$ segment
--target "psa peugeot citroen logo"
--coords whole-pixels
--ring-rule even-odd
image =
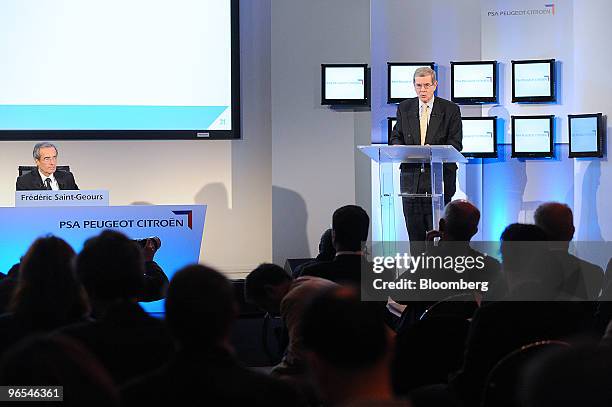
[[[192,217],[193,219],[192,211],[190,210],[181,210],[177,211],[171,211],[176,215],[186,215],[187,217],[188,225],[189,229],[192,229]]]

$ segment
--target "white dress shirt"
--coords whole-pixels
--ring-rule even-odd
[[[40,170],[38,170],[40,176],[41,176],[43,183],[43,187],[44,185],[46,189],[46,179],[49,178],[51,179],[51,189],[56,191],[60,189],[56,179],[55,180],[54,174],[50,174],[49,176],[45,176]]]

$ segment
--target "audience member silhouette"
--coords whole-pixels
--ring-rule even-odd
[[[21,342],[8,350],[0,362],[0,384],[5,385],[10,385],[20,388],[26,386],[63,386],[62,393],[63,401],[37,401],[31,405],[57,405],[77,407],[87,406],[98,407],[108,407],[119,406],[119,394],[110,376],[96,358],[80,343],[68,337],[57,335],[52,336],[44,335],[35,335]]]
[[[40,332],[48,332],[66,325],[85,320],[89,312],[89,306],[85,292],[75,276],[73,267],[74,251],[65,241],[56,237],[51,236],[37,239],[29,248],[20,265],[17,281],[13,291],[8,309],[8,313],[0,317],[0,352],[30,334]]]
[[[541,340],[556,339],[568,340],[575,335],[590,332],[593,326],[593,320],[590,308],[586,304],[577,302],[547,301],[551,298],[557,298],[556,293],[550,291],[550,283],[546,282],[549,274],[546,269],[547,265],[542,254],[542,243],[537,244],[547,237],[540,228],[534,225],[512,224],[507,227],[502,234],[502,267],[508,281],[509,291],[504,300],[487,304],[477,309],[471,322],[466,342],[464,361],[461,370],[451,380],[451,388],[466,405],[477,405],[488,373],[500,359],[521,346]]]
[[[523,407],[607,407],[612,405],[612,349],[605,347],[599,347],[592,345],[584,345],[560,350],[543,355],[526,369],[523,378],[523,384],[519,388]]]
[[[423,386],[447,382],[449,374],[454,372],[460,368],[463,360],[464,345],[469,327],[469,320],[454,316],[438,316],[421,320],[397,334],[395,354],[392,367],[394,391],[399,395],[408,395],[410,390]]]
[[[17,284],[17,280],[20,263],[17,263],[11,267],[7,273],[0,281],[0,315],[4,314],[8,310],[8,306],[13,293],[14,289]]]
[[[248,275],[245,281],[245,297],[247,301],[256,305],[265,311],[273,315],[280,315],[287,329],[289,340],[286,352],[281,361],[273,370],[273,374],[283,377],[304,375],[306,370],[301,334],[301,328],[302,316],[305,304],[315,295],[322,290],[336,286],[336,284],[328,280],[320,278],[307,276],[301,277],[294,280],[279,265],[264,263],[259,266]]]
[[[548,202],[539,206],[534,213],[535,224],[544,230],[548,240],[553,242],[550,249],[556,272],[562,276],[562,291],[569,295],[584,299],[595,300],[599,296],[604,280],[603,268],[576,257],[568,252],[570,242],[573,238],[575,230],[572,210],[565,204],[554,202]]]
[[[299,265],[293,270],[292,277],[294,278],[301,277],[304,267],[308,266],[322,262],[331,261],[334,259],[336,252],[332,240],[332,229],[326,229],[322,235],[319,244],[318,248],[319,252],[315,259],[306,262]]]
[[[159,367],[167,361],[174,351],[172,340],[162,321],[148,315],[137,302],[143,286],[144,266],[143,255],[138,245],[119,232],[113,231],[104,231],[98,236],[88,240],[76,259],[76,270],[88,293],[94,308],[96,320],[83,323],[65,328],[62,332],[83,342],[100,360],[118,384],[122,384],[127,380]]]
[[[447,204],[437,230],[429,231],[426,236],[428,242],[427,255],[444,257],[449,256],[475,259],[479,257],[483,257],[484,269],[474,269],[457,274],[454,270],[419,270],[420,277],[441,281],[451,281],[461,279],[480,282],[484,281],[488,282],[488,292],[470,292],[474,297],[474,301],[479,302],[482,297],[492,290],[504,290],[500,263],[494,258],[472,248],[470,241],[477,232],[480,219],[480,211],[473,204],[466,200],[454,200]],[[464,292],[459,290],[437,290],[423,294],[426,300],[428,296],[429,301],[412,301],[408,302],[398,326],[399,331],[417,322],[423,313],[436,302]],[[440,238],[436,247],[431,243],[436,238]]]
[[[166,317],[169,328],[178,346],[178,352],[175,358],[166,366],[129,384],[124,390],[124,406],[193,405],[197,402],[204,405],[223,406],[289,406],[300,405],[296,392],[286,384],[242,367],[233,359],[229,345],[230,329],[238,311],[232,286],[225,277],[213,269],[200,265],[193,265],[178,271],[171,280],[166,301]]]
[[[377,308],[366,302],[361,302],[357,290],[352,287],[337,287],[325,291],[316,296],[307,306],[304,312],[302,327],[304,346],[308,350],[307,357],[311,370],[326,404],[332,406],[410,406],[409,400],[395,400],[391,383],[390,365],[392,356],[392,338]]]
[[[332,241],[336,252],[333,260],[314,264],[304,267],[301,276],[313,276],[327,279],[339,283],[348,283],[359,285],[361,281],[361,268],[372,268],[363,256],[362,243],[368,239],[369,217],[363,208],[355,205],[347,205],[336,210],[332,217]]]

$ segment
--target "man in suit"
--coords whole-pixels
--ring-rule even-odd
[[[550,256],[555,262],[558,278],[561,279],[562,289],[566,294],[585,300],[597,300],[604,282],[604,273],[602,268],[596,265],[579,258],[569,253],[570,242],[573,238],[575,230],[572,210],[568,205],[556,202],[547,202],[540,205],[534,213],[534,222],[545,232],[550,243]]]
[[[405,100],[399,104],[397,112],[397,121],[388,144],[413,145],[451,145],[461,152],[462,148],[462,126],[460,109],[457,105],[447,100],[434,96],[437,84],[435,71],[428,67],[416,69],[413,80],[418,97]],[[424,242],[428,231],[433,229],[433,224],[430,198],[403,198],[403,210],[410,242]],[[403,193],[416,194],[431,193],[430,169],[428,165],[416,163],[401,163],[400,188]],[[444,197],[444,204],[448,204],[456,190],[456,163],[443,165]]]
[[[361,281],[361,270],[365,267],[371,269],[362,251],[362,242],[367,241],[370,219],[364,209],[356,205],[346,205],[336,210],[332,217],[332,240],[335,250],[335,257],[330,261],[316,263],[303,267],[302,276],[311,276],[323,278],[340,284],[347,283],[359,285]]]
[[[58,150],[54,144],[47,142],[38,143],[34,146],[33,155],[37,169],[18,177],[16,183],[16,191],[27,190],[78,190],[78,187],[71,172],[63,171],[56,171]]]

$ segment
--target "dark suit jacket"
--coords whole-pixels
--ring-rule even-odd
[[[122,405],[126,407],[133,406],[234,406],[238,407],[249,406],[273,407],[298,406],[304,405],[297,393],[288,384],[240,366],[225,349],[202,349],[181,350],[168,365],[130,383],[122,389]],[[200,320],[193,323],[202,323]]]
[[[456,104],[439,97],[435,97],[426,134],[425,143],[432,145],[453,145],[458,151],[462,151],[462,126],[460,109]],[[389,145],[420,145],[419,99],[415,97],[404,101],[399,104],[397,111],[397,121],[389,141]],[[421,164],[403,163],[400,167],[403,173],[408,173],[410,178],[407,184],[407,193],[416,193],[431,192],[431,185],[428,165],[425,172],[421,172]],[[453,196],[456,189],[456,173],[457,167],[454,163],[444,165],[444,172],[443,176],[445,195]]]
[[[372,266],[368,264],[363,256],[352,254],[342,254],[337,256],[331,261],[319,262],[304,267],[300,276],[310,276],[322,278],[338,283],[349,283],[359,286],[361,281],[361,267],[368,267],[371,269]]]
[[[64,328],[58,332],[78,340],[82,343],[95,355],[108,371],[119,386],[129,380],[161,367],[170,360],[174,353],[174,345],[163,321],[148,315],[138,304],[124,301],[116,304],[107,311],[100,319],[73,325]]]
[[[29,190],[45,190],[46,188],[40,175],[38,170],[34,170],[18,177],[16,181],[16,191]],[[54,176],[59,186],[60,190],[77,190],[79,189],[71,172],[61,171],[55,171]]]
[[[489,372],[504,356],[524,345],[543,340],[571,340],[573,336],[591,333],[594,325],[591,306],[587,302],[509,301],[499,301],[480,307],[475,313],[470,325],[465,347],[463,367],[449,382],[466,405],[477,405]],[[526,283],[509,294],[507,299],[520,298],[526,293],[543,290],[534,283]]]

